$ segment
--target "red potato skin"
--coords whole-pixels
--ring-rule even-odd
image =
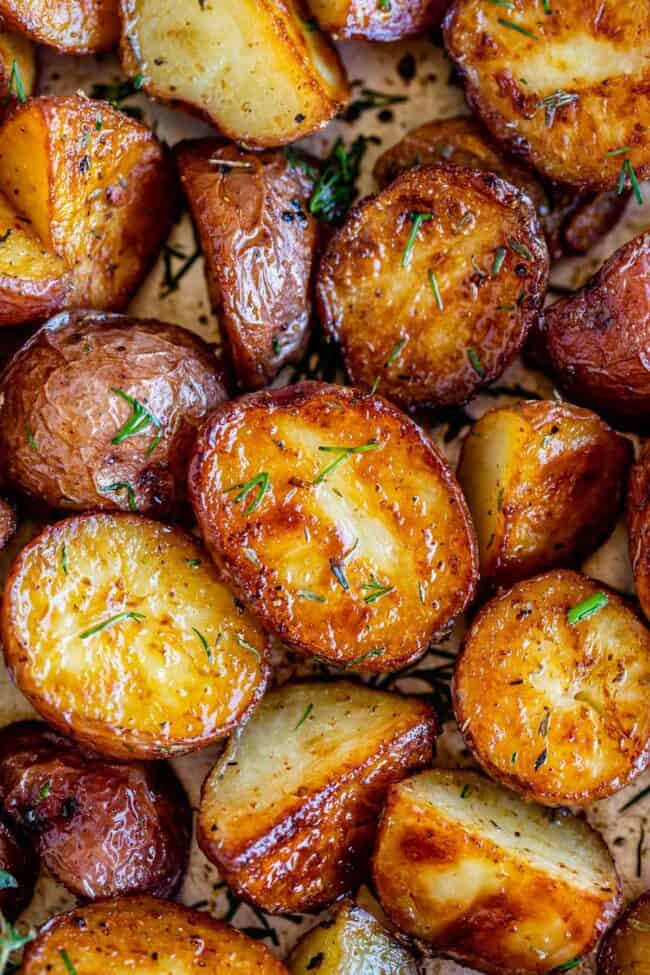
[[[384,42],[398,41],[407,37],[422,33],[440,24],[452,0],[392,0],[387,13],[381,10],[377,0],[351,0],[346,21],[342,24],[321,17],[320,25],[322,29],[331,33],[337,39],[357,39]]]
[[[187,864],[191,835],[192,813],[182,787],[169,767],[152,763],[119,764],[92,756],[41,722],[27,721],[13,724],[0,731],[0,795],[8,815],[33,844],[50,873],[76,896],[93,900],[103,897],[142,893],[165,897],[172,896],[181,882]]]
[[[637,462],[631,470],[627,503],[627,511],[630,558],[635,579],[637,596],[646,618],[650,619],[650,441],[645,441]]]
[[[39,323],[56,313],[65,305],[72,286],[72,273],[67,271],[62,277],[41,282],[29,282],[22,278],[0,277],[0,326],[12,326],[24,324]]]
[[[12,830],[4,820],[0,819],[0,870],[10,873],[17,883],[17,887],[6,887],[0,890],[0,911],[12,922],[31,900],[38,873],[38,860],[28,844]]]

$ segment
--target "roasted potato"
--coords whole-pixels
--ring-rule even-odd
[[[627,471],[634,456],[631,442],[613,431],[595,413],[556,401],[521,402],[485,413],[472,428],[462,447],[458,477],[468,502],[479,541],[481,581],[491,585],[506,585],[554,567],[579,563],[603,541],[614,528],[624,494]]]
[[[0,818],[0,914],[10,920],[14,920],[31,900],[38,872],[38,861],[28,844],[12,830],[4,820]]]
[[[476,0],[454,0],[444,21],[445,45],[463,80],[468,102],[495,138],[554,182],[592,190],[614,190],[622,172],[622,181],[650,176],[650,144],[645,135],[650,115],[650,67],[646,58],[650,35],[650,9],[631,0],[621,0],[605,8],[596,0],[568,0],[547,12],[531,0],[519,2],[510,9]]]
[[[35,42],[53,47],[63,53],[72,54],[86,54],[109,50],[117,45],[119,38],[118,0],[32,0],[0,0],[0,15],[12,29],[30,38]]]
[[[629,485],[627,505],[627,515],[630,558],[635,579],[636,593],[643,612],[650,620],[650,441],[646,441],[641,449],[638,460],[632,469]]]
[[[222,975],[288,975],[287,969],[266,947],[226,924],[212,918],[208,913],[191,910],[179,904],[144,896],[118,898],[84,906],[50,920],[41,930],[37,938],[26,949],[20,975],[41,975],[68,971],[80,975],[140,975],[161,975],[168,972],[178,975],[196,975],[197,971]]]
[[[76,96],[34,98],[16,106],[0,128],[0,187],[20,218],[25,218],[52,260],[61,259],[70,273],[70,283],[57,307],[119,310],[125,306],[152,264],[175,216],[175,185],[172,163],[149,129],[103,102]],[[0,246],[0,256],[7,250],[17,265],[17,276],[27,276],[31,266],[23,252],[26,243],[12,238]],[[37,259],[35,272],[42,288],[55,269],[48,264],[42,269]],[[15,301],[17,314],[10,322],[26,319],[19,293]],[[0,281],[12,268],[0,266]]]
[[[622,426],[646,429],[650,426],[650,375],[647,352],[650,342],[650,232],[632,240],[615,252],[580,292],[560,300],[545,310],[536,342],[542,346],[544,358],[567,395],[609,417]]]
[[[7,544],[14,534],[16,530],[16,517],[14,509],[8,502],[0,498],[0,550],[4,549]]]
[[[234,146],[207,139],[183,142],[175,149],[181,180],[200,236],[211,302],[219,318],[225,349],[242,389],[258,389],[268,384],[285,363],[299,359],[305,350],[311,318],[312,270],[319,237],[317,220],[309,213],[309,200],[314,187],[315,171],[310,163],[296,165],[284,152],[246,153]]]
[[[584,805],[619,790],[645,769],[650,761],[650,632],[618,596],[603,590],[602,585],[577,573],[563,569],[520,583],[488,603],[474,620],[466,636],[453,679],[454,712],[467,745],[492,777],[529,798],[551,805]]]
[[[314,15],[321,29],[340,39],[364,39],[374,41],[397,41],[406,37],[423,32],[439,24],[451,0],[391,0],[387,3],[376,0],[307,0],[307,4]]]
[[[606,935],[601,944],[598,957],[598,975],[641,975],[650,970],[650,891],[631,904],[623,915]]]
[[[368,912],[347,900],[338,910],[333,919],[322,923],[305,935],[292,952],[288,960],[288,965],[292,975],[311,975],[315,970],[320,975],[418,975],[418,968],[411,954],[390,936],[386,930]]]
[[[558,261],[564,256],[587,254],[604,236],[612,230],[623,216],[630,198],[629,191],[619,192],[614,191],[595,193],[586,191],[578,192],[557,186],[548,186],[547,191],[549,202],[542,220],[548,247],[552,261]]]
[[[544,974],[588,952],[615,915],[621,899],[616,869],[602,838],[581,819],[567,815],[549,818],[546,810],[528,803],[473,772],[436,770],[421,773],[391,788],[383,815],[373,862],[374,879],[383,909],[398,928],[445,954],[493,975]]]
[[[377,819],[389,785],[431,761],[436,729],[435,713],[423,700],[381,692],[344,681],[329,683],[286,684],[268,694],[239,736],[235,736],[204,784],[197,827],[198,843],[235,893],[271,914],[321,909],[355,888],[366,871],[376,831]]]
[[[172,770],[166,764],[113,764],[83,753],[70,741],[38,721],[24,721],[5,727],[0,733],[0,798],[4,808],[22,834],[30,838],[49,872],[76,896],[90,899],[137,893],[172,896],[181,882],[189,854],[192,820],[190,805]]]
[[[163,757],[199,748],[222,737],[246,717],[263,693],[268,675],[265,635],[221,583],[202,548],[184,531],[129,514],[91,514],[74,517],[50,526],[23,548],[13,565],[4,590],[1,629],[7,665],[20,690],[50,724],[96,752],[116,759]]]
[[[332,337],[340,343],[351,382],[369,387],[378,384],[381,392],[404,407],[460,404],[502,373],[522,345],[542,303],[548,276],[548,252],[531,202],[495,175],[450,165],[418,167],[402,175],[386,189],[357,206],[329,244],[318,274],[317,295],[321,320]]]
[[[350,388],[318,383],[303,383],[282,389],[260,392],[218,407],[199,435],[189,474],[190,494],[200,531],[223,574],[269,630],[302,651],[363,672],[394,670],[418,658],[468,604],[476,584],[476,543],[465,502],[451,470],[422,431],[385,401]]]
[[[348,103],[350,92],[342,62],[327,36],[314,29],[300,0],[237,0],[236,4],[211,1],[180,6],[170,0],[119,0],[122,17],[121,59],[127,76],[144,75],[144,89],[152,96],[199,115],[237,142],[252,147],[270,147],[287,144],[321,128]]]
[[[58,510],[131,510],[159,515],[178,512],[186,494],[187,467],[197,428],[214,407],[227,397],[223,372],[213,353],[198,337],[174,325],[110,314],[62,313],[43,326],[9,361],[0,380],[0,469],[14,486]]]
[[[22,101],[33,94],[36,88],[37,74],[36,58],[34,45],[25,37],[20,34],[12,32],[3,27],[0,20],[0,113],[16,101]],[[0,0],[0,11],[3,6],[3,0]]]

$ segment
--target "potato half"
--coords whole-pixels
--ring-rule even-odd
[[[465,402],[483,385],[499,376],[520,348],[542,304],[548,276],[548,253],[532,203],[494,174],[449,165],[418,167],[402,175],[384,191],[357,206],[328,246],[318,274],[317,291],[320,318],[332,337],[340,343],[351,382],[369,387],[378,382],[381,392],[404,407],[449,405]]]
[[[131,515],[92,514],[68,519],[48,527],[22,550],[13,565],[4,592],[1,627],[7,665],[18,687],[51,725],[98,752],[114,758],[155,758],[194,750],[222,737],[246,717],[263,693],[268,675],[264,634],[220,581],[203,549],[184,531]]]
[[[196,975],[197,971],[222,975],[288,975],[287,969],[266,947],[225,923],[215,920],[206,912],[198,912],[172,902],[144,896],[118,898],[80,907],[68,913],[54,917],[41,929],[37,938],[26,949],[20,975],[42,975],[46,972],[74,972],[78,975],[131,975],[135,971],[140,975],[159,975],[168,972],[178,975]]]
[[[470,625],[453,679],[454,711],[466,742],[489,775],[526,796],[549,805],[584,805],[619,790],[644,770],[650,760],[650,632],[617,595],[604,591],[601,584],[567,570],[552,572],[521,583],[489,602]]]
[[[197,828],[199,844],[233,890],[245,899],[271,913],[301,912],[325,907],[356,887],[366,872],[380,811],[389,785],[430,762],[437,724],[433,710],[424,701],[369,689],[361,685],[342,682],[286,685],[269,693],[240,735],[233,737],[229,747],[204,784]]]
[[[627,472],[633,457],[632,443],[608,427],[595,413],[556,401],[524,402],[490,411],[474,424],[462,447],[458,476],[471,512],[479,541],[481,581],[494,585],[506,585],[554,567],[580,562],[612,532],[623,500]]]
[[[121,53],[123,69],[128,76],[143,74],[145,90],[152,96],[200,115],[237,143],[258,147],[279,146],[296,140],[322,127],[345,106],[351,94],[339,55],[325,34],[315,30],[300,0],[237,0],[236,4],[210,0],[180,6],[171,0],[119,0],[122,19]]]
[[[45,324],[8,362],[0,379],[0,467],[11,484],[52,508],[82,511],[92,509],[135,511],[160,515],[179,512],[186,498],[187,463],[200,422],[227,396],[223,371],[213,352],[198,337],[172,324],[94,313],[63,313]]]
[[[604,938],[598,954],[598,975],[643,975],[650,970],[650,893],[646,893],[630,905],[626,911]]]
[[[182,183],[200,236],[211,303],[219,318],[225,349],[242,389],[257,389],[269,384],[283,365],[301,357],[307,342],[312,311],[312,273],[320,226],[308,210],[316,172],[310,163],[299,165],[283,152],[245,153],[236,147],[208,139],[182,142],[175,150]]]
[[[582,820],[568,815],[549,818],[548,811],[524,801],[473,772],[436,770],[421,773],[391,788],[381,822],[373,864],[373,874],[380,901],[390,920],[406,933],[442,952],[492,975],[544,974],[588,952],[615,915],[621,900],[616,869],[602,838]]]
[[[380,0],[307,0],[307,4],[316,18],[321,29],[340,39],[364,39],[374,41],[396,41],[425,31],[440,23],[451,0]]]
[[[650,145],[645,133],[650,120],[650,63],[650,10],[634,0],[621,0],[603,9],[595,0],[567,0],[547,12],[534,0],[519,0],[511,9],[481,0],[454,0],[444,23],[446,48],[462,77],[468,102],[497,140],[528,161],[551,181],[594,190],[616,188],[622,166],[635,170],[639,178],[650,174]]]
[[[312,975],[313,971],[320,975],[418,975],[418,968],[411,954],[390,936],[374,917],[355,904],[346,901],[338,910],[333,918],[319,925],[302,938],[290,955],[287,963],[292,975]]]
[[[391,671],[419,657],[472,598],[476,581],[476,544],[465,501],[450,469],[420,428],[385,401],[351,388],[315,383],[303,383],[282,389],[257,393],[217,408],[199,436],[189,475],[190,494],[200,531],[223,573],[269,630],[300,649],[338,664],[369,672]]]
[[[66,54],[88,54],[108,50],[118,45],[119,35],[118,0],[0,0],[0,15],[10,27],[39,44],[49,45]]]
[[[637,461],[632,470],[629,483],[627,513],[630,557],[634,574],[637,595],[642,609],[648,619],[650,619],[650,441],[646,441],[642,447]]]
[[[0,128],[0,188],[20,217],[31,221],[28,225],[48,253],[62,260],[73,278],[60,307],[118,310],[125,306],[155,259],[175,216],[175,194],[173,169],[165,151],[148,128],[102,102],[77,95],[35,98],[17,105]],[[6,272],[1,262],[4,245],[0,246],[0,276]]]

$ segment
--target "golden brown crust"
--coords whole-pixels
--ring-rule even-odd
[[[318,21],[321,29],[339,39],[363,39],[378,42],[393,42],[426,31],[439,24],[451,0],[395,0],[383,5],[376,0],[307,0],[310,9]]]
[[[650,892],[647,892],[630,904],[625,912],[607,933],[601,944],[598,955],[597,967],[598,975],[642,975],[650,967]]]
[[[80,55],[109,50],[117,46],[119,35],[118,0],[32,0],[0,0],[0,14],[9,26],[32,39],[36,43],[48,45],[63,53]]]
[[[650,618],[650,442],[646,441],[642,448],[637,461],[631,470],[627,502],[627,518],[629,538],[629,550],[635,581],[637,597],[645,616]]]
[[[512,186],[492,174],[449,165],[420,166],[399,176],[388,188],[356,207],[328,246],[318,274],[317,295],[321,320],[333,338],[340,342],[351,381],[370,388],[378,379],[381,392],[403,406],[438,406],[465,402],[482,386],[499,376],[520,348],[542,305],[548,274],[548,254],[532,204]]]

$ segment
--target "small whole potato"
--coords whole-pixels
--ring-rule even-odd
[[[184,502],[187,463],[197,428],[212,409],[227,397],[224,375],[214,355],[200,339],[180,327],[154,321],[97,313],[60,314],[41,328],[9,361],[0,380],[3,397],[0,407],[0,467],[11,484],[53,508],[80,511],[89,509],[134,511],[158,515],[177,512]]]
[[[38,860],[33,851],[22,835],[18,836],[1,817],[0,820],[0,911],[8,920],[14,920],[31,900],[38,872]]]
[[[26,721],[7,726],[0,733],[0,798],[7,813],[20,830],[31,841],[50,873],[76,896],[91,899],[138,893],[171,897],[182,880],[189,853],[192,822],[191,810],[183,789],[168,765],[151,763],[117,764],[83,753],[70,741],[40,722]]]

